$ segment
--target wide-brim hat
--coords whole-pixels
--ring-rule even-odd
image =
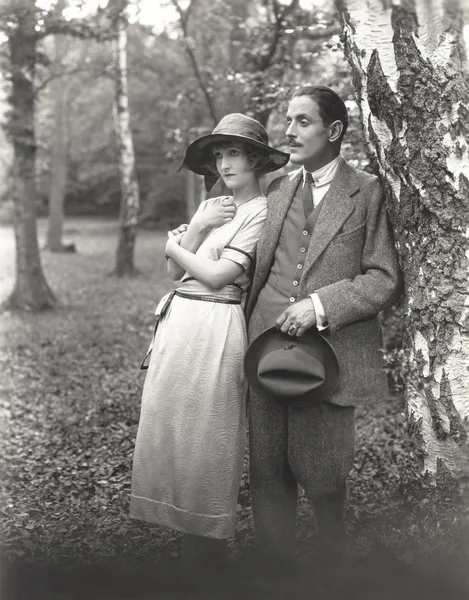
[[[185,156],[178,170],[179,171],[183,168],[187,168],[200,175],[204,175],[207,192],[211,189],[220,176],[210,168],[209,163],[208,149],[211,145],[228,141],[243,142],[262,151],[268,160],[262,164],[262,172],[267,173],[281,168],[288,163],[290,155],[268,145],[268,134],[263,125],[258,121],[240,113],[232,113],[225,116],[214,129],[212,133],[200,137],[191,143],[186,150]]]
[[[259,335],[249,346],[244,361],[244,369],[249,385],[261,396],[284,405],[295,406],[305,406],[317,403],[326,399],[333,393],[339,381],[339,363],[335,352],[329,341],[314,328],[309,329],[300,337],[293,337],[283,333],[274,326]]]

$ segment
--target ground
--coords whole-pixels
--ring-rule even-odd
[[[228,572],[191,574],[181,566],[181,537],[175,532],[129,520],[128,513],[131,462],[143,379],[139,367],[152,334],[154,308],[161,295],[171,288],[162,257],[165,234],[148,231],[139,232],[135,261],[141,275],[132,279],[117,279],[108,274],[113,270],[117,239],[115,222],[75,218],[67,223],[65,241],[75,242],[77,254],[42,253],[45,274],[59,301],[57,309],[39,315],[4,312],[0,315],[0,412],[2,435],[1,532],[4,599],[125,598],[227,598],[241,595],[254,598],[310,598],[312,590],[320,591],[319,597],[355,597],[375,599],[400,597],[462,598],[469,582],[466,574],[469,555],[468,483],[464,481],[438,488],[420,476],[405,431],[403,397],[397,394],[357,418],[357,455],[350,482],[347,516],[349,556],[342,566],[341,576],[325,582],[315,567],[318,552],[312,516],[303,498],[299,510],[299,570],[283,588],[276,580],[267,581],[244,559],[253,543],[247,472],[243,477],[239,501],[238,538],[228,546],[233,562]],[[12,227],[0,227],[0,302],[6,298],[14,282],[14,241]],[[47,223],[39,220],[40,238],[42,244]]]

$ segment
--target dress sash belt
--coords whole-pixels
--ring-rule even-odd
[[[202,295],[189,293],[175,289],[163,296],[163,297],[160,301],[155,311],[156,322],[154,332],[149,347],[141,365],[140,370],[148,370],[148,364],[144,365],[152,351],[160,319],[165,314],[175,295],[187,299],[208,302],[237,305],[241,304],[241,298],[237,299],[232,299],[208,295]]]

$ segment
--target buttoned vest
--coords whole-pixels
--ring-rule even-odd
[[[299,285],[303,272],[304,263],[307,251],[312,239],[313,230],[322,206],[322,200],[309,216],[305,219],[302,194],[302,178],[300,181],[291,204],[284,220],[268,278],[258,297],[258,302],[262,317],[267,327],[274,326],[277,319],[287,307],[302,298],[298,298]]]

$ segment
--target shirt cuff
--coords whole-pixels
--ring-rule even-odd
[[[327,319],[324,308],[321,301],[319,297],[316,293],[310,294],[316,315],[316,326],[319,331],[326,329],[329,325]]]

